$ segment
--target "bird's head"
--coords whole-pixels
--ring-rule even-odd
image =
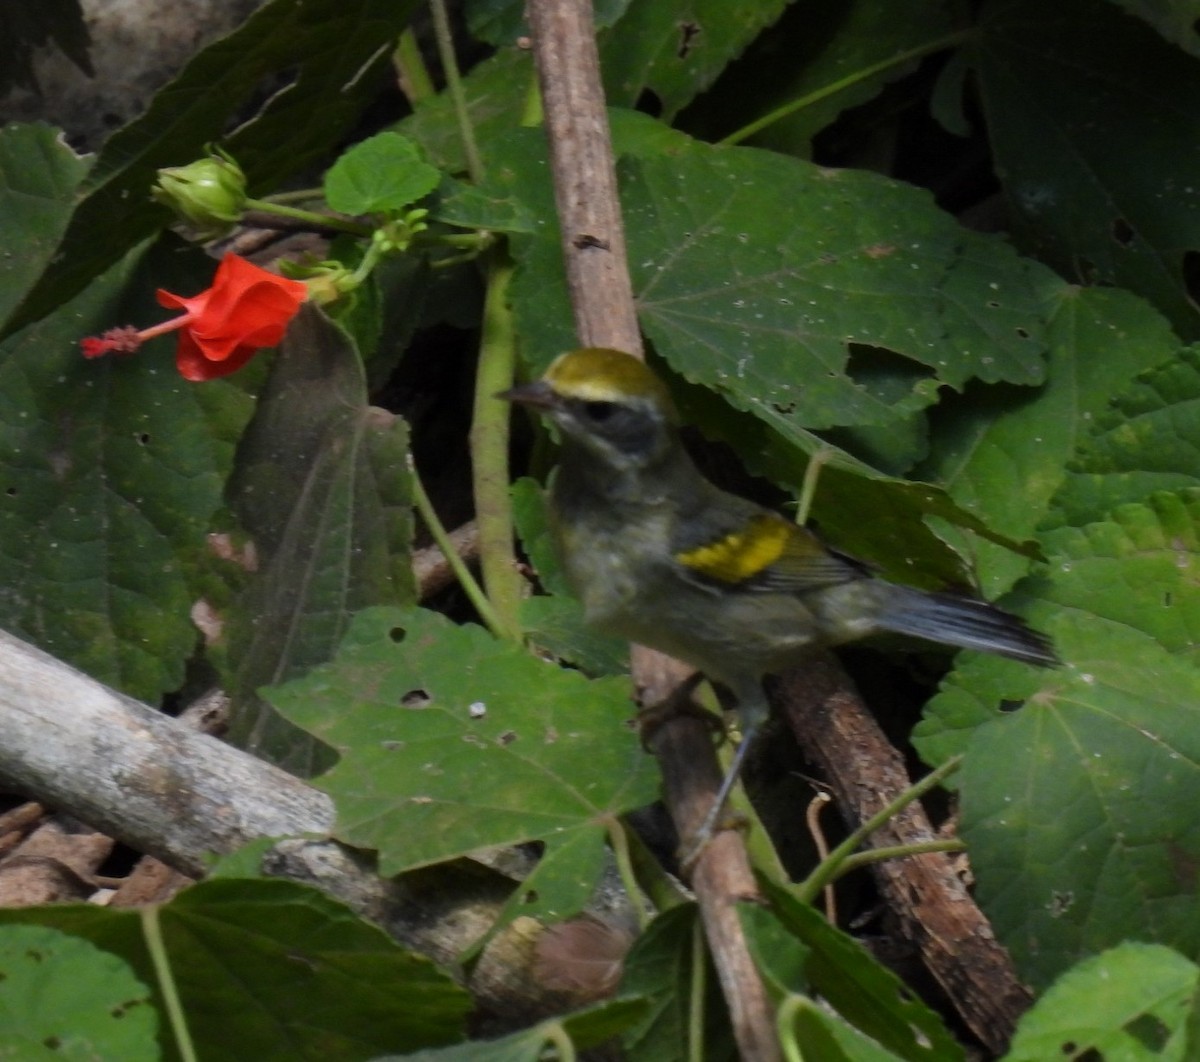
[[[640,360],[624,352],[603,348],[585,348],[560,355],[539,380],[501,393],[500,397],[526,406],[548,417],[561,429],[568,443],[577,443],[612,466],[625,467],[646,464],[662,454],[674,439],[678,416],[665,385]]]

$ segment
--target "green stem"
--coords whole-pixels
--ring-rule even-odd
[[[373,230],[371,226],[361,224],[341,217],[293,207],[267,200],[248,198],[244,204],[245,209],[258,211],[305,222],[317,228],[330,228],[360,236],[370,236]]]
[[[405,94],[410,104],[415,108],[424,101],[436,95],[436,91],[413,32],[409,27],[400,34],[393,56],[393,64],[397,71],[401,89]]]
[[[151,904],[138,909],[144,937],[167,1013],[168,1021],[175,1039],[177,1049],[182,1062],[197,1062],[198,1057],[188,1029],[186,1019],[162,936],[158,905]]]
[[[465,93],[456,59],[453,39],[445,0],[431,0],[431,12],[438,51],[445,73],[448,91],[453,103],[469,175],[473,183],[478,184],[482,180],[484,171],[468,110]]]
[[[412,486],[414,503],[435,542],[442,551],[460,585],[483,622],[496,638],[507,638],[508,634],[492,608],[486,596],[466,565],[458,554],[444,526],[434,510],[415,469],[412,469]]]
[[[324,193],[323,188],[309,188],[307,189],[299,189],[277,193],[265,197],[255,202],[263,202],[275,204],[283,204],[299,202],[306,202],[323,199]]]
[[[544,1027],[544,1034],[548,1043],[552,1044],[556,1053],[555,1062],[574,1062],[577,1056],[574,1042],[559,1022],[555,1021]]]
[[[704,1029],[704,1005],[706,989],[707,968],[706,964],[707,956],[706,942],[703,924],[697,911],[693,929],[691,963],[691,980],[689,994],[687,1044],[687,1057],[690,1062],[704,1062],[705,1056]]]
[[[810,1000],[798,994],[789,994],[781,1002],[776,1014],[776,1029],[785,1062],[804,1062],[803,1052],[795,1037],[794,1024],[798,1014],[813,1005]]]
[[[781,106],[719,141],[721,145],[733,145],[738,144],[769,126],[795,112],[819,102],[859,83],[894,68],[961,44],[969,38],[971,30],[961,30],[921,45],[856,71],[817,90]]]
[[[797,508],[796,523],[803,528],[807,524],[821,470],[833,457],[836,452],[832,447],[821,446],[812,454],[806,466]]]
[[[614,816],[607,816],[605,822],[606,830],[615,861],[617,870],[634,911],[640,929],[645,929],[652,917],[634,870],[629,841],[629,832],[622,821]]]
[[[856,869],[887,860],[934,852],[958,852],[967,850],[965,843],[958,839],[945,839],[901,845],[873,848],[847,856],[838,871],[835,881]]]
[[[507,290],[514,266],[500,247],[491,256],[488,270],[479,358],[476,375],[473,417],[469,439],[476,518],[479,530],[480,564],[486,594],[508,638],[520,641],[519,611],[522,585],[515,553],[508,457],[511,404],[494,396],[512,386],[516,360],[513,318],[507,302]]]
[[[803,903],[811,904],[827,884],[841,876],[841,867],[859,845],[901,810],[935,788],[961,767],[962,755],[951,758],[930,774],[905,790],[892,801],[855,830],[820,863],[805,880],[794,887],[793,895]]]

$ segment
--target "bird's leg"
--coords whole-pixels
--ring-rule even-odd
[[[740,776],[749,750],[769,715],[769,705],[759,682],[752,689],[741,691],[738,695],[739,714],[741,721],[742,737],[718,790],[713,804],[701,824],[686,844],[680,855],[681,868],[687,872],[719,829],[744,827],[745,821],[739,816],[733,816],[727,822],[723,819],[729,797]]]

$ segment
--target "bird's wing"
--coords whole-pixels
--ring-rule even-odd
[[[861,578],[868,574],[864,567],[827,549],[816,536],[773,512],[738,498],[739,504],[708,507],[694,519],[685,519],[673,545],[673,557],[688,577],[702,584],[756,592],[800,593]]]

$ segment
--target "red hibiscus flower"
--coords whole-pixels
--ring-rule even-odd
[[[185,311],[182,316],[141,331],[128,327],[109,330],[101,337],[88,337],[81,344],[84,357],[93,358],[109,353],[132,353],[146,340],[170,331],[179,331],[177,366],[182,377],[194,381],[205,381],[230,374],[243,366],[260,349],[277,345],[308,293],[305,283],[275,275],[230,252],[220,262],[210,288],[189,299],[160,289],[156,296],[161,306]]]

